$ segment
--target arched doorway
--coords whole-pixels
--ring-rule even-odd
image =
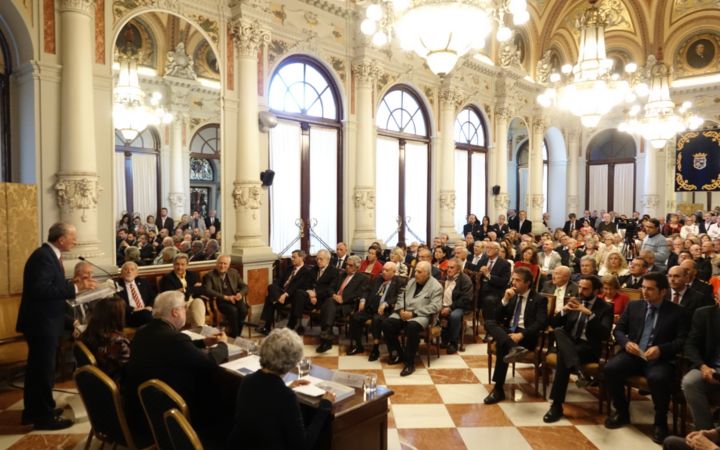
[[[115,130],[115,194],[116,216],[119,220],[125,212],[132,213],[138,213],[143,219],[149,215],[156,215],[160,204],[160,169],[159,156],[160,140],[155,127],[148,127],[132,141],[127,142],[119,131]]]
[[[220,183],[220,174],[219,167],[221,147],[220,136],[220,128],[218,124],[209,124],[200,128],[194,135],[190,142],[190,211],[199,211],[202,217],[208,217],[208,211],[219,209]]]
[[[590,141],[587,150],[588,159],[586,167],[586,194],[585,203],[588,210],[601,210],[612,211],[630,216],[635,209],[636,151],[635,140],[631,136],[614,129],[610,129],[601,132]]]
[[[517,211],[527,210],[527,204],[526,204],[528,188],[529,168],[529,140],[525,140],[518,148],[516,156],[518,176],[517,179],[517,190],[518,194],[517,201]],[[543,177],[542,186],[544,199],[543,212],[548,211],[548,151],[546,142],[543,139],[542,152],[543,169],[542,171]]]
[[[457,230],[462,230],[468,215],[472,213],[479,217],[486,215],[487,195],[487,170],[486,163],[487,159],[486,126],[478,110],[472,106],[468,106],[459,113],[455,121],[454,137],[455,141],[455,186],[456,198],[455,219],[454,223]]]

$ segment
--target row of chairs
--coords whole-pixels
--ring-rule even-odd
[[[144,449],[169,450],[202,450],[202,445],[190,422],[190,413],[187,405],[180,395],[164,382],[155,379],[147,381],[139,386],[138,393],[152,436],[142,436],[132,432],[128,424],[118,386],[112,379],[96,366],[95,357],[83,343],[78,341],[74,349],[79,368],[74,372],[74,379],[86,410],[91,426],[84,449],[89,450],[93,437],[105,444],[120,445],[131,450]]]

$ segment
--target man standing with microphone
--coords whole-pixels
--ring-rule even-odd
[[[26,263],[23,278],[23,290],[16,328],[17,331],[23,333],[28,345],[28,358],[24,386],[24,409],[22,416],[22,424],[33,424],[35,430],[55,430],[68,428],[74,424],[71,420],[60,418],[62,411],[57,409],[52,393],[54,383],[57,348],[64,329],[66,300],[75,298],[77,293],[96,287],[96,282],[91,278],[78,278],[66,281],[61,252],[69,252],[76,244],[76,228],[70,224],[60,222],[52,225],[48,233],[48,242],[33,252]]]

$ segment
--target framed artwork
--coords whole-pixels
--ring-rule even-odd
[[[720,36],[713,33],[703,33],[691,37],[684,42],[679,48],[675,57],[676,70],[677,76],[692,76],[718,72],[720,71]]]
[[[702,69],[710,65],[714,58],[716,51],[715,46],[711,40],[702,38],[703,39],[698,39],[692,42],[687,48],[685,56],[687,64],[696,69]]]

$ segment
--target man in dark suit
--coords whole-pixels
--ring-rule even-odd
[[[364,352],[362,341],[362,331],[366,320],[372,320],[370,328],[373,338],[373,346],[368,359],[373,362],[379,358],[379,349],[381,333],[381,324],[382,318],[389,316],[395,306],[400,288],[396,275],[397,265],[391,261],[384,264],[381,276],[374,279],[368,290],[368,297],[360,299],[357,310],[351,317],[349,326],[351,339],[353,344],[346,355],[352,355]]]
[[[551,325],[555,328],[554,333],[557,349],[557,363],[550,397],[553,401],[549,410],[542,419],[546,423],[555,423],[563,416],[563,409],[570,373],[578,374],[578,386],[582,387],[587,386],[589,380],[582,370],[582,366],[587,363],[599,361],[602,349],[603,342],[609,338],[613,321],[613,308],[602,299],[597,296],[602,288],[602,284],[599,278],[595,276],[583,275],[578,283],[578,297],[573,296],[551,320]]]
[[[648,383],[655,409],[655,417],[653,431],[653,441],[660,444],[668,434],[667,416],[673,380],[675,376],[675,356],[682,350],[688,327],[687,309],[664,299],[669,286],[666,276],[661,273],[651,272],[644,276],[642,284],[643,301],[629,302],[618,322],[613,333],[616,341],[622,350],[611,359],[604,367],[606,385],[615,407],[615,412],[606,419],[605,426],[610,429],[618,428],[630,422],[628,406],[624,385],[626,379],[631,376],[640,375],[647,377]]]
[[[527,216],[526,211],[522,210],[518,213],[517,220],[517,226],[516,230],[517,230],[519,234],[528,234],[532,232],[532,221],[526,219]]]
[[[157,225],[158,229],[167,229],[170,234],[174,233],[174,220],[168,216],[168,209],[163,207],[161,210],[160,215],[157,220]]]
[[[435,278],[431,276],[430,263],[426,261],[420,261],[416,267],[414,278],[410,279],[403,294],[399,298],[394,312],[388,318],[383,318],[381,326],[390,355],[388,360],[388,364],[396,364],[402,361],[405,365],[400,374],[404,377],[412,374],[415,370],[415,358],[421,333],[440,310],[442,303],[442,285]],[[401,330],[405,332],[406,342],[404,348],[401,348],[398,337]]]
[[[136,263],[130,261],[123,264],[121,268],[121,277],[117,284],[121,289],[118,294],[126,303],[126,322],[127,326],[137,328],[149,322],[152,318],[152,307],[155,296],[155,288],[141,278],[137,278],[138,274],[138,267]]]
[[[476,272],[478,272],[482,258],[484,255],[484,251],[485,241],[475,241],[473,245],[473,254],[468,257],[465,266],[464,270],[473,274],[468,273],[468,275],[474,277]]]
[[[508,209],[507,214],[507,221],[509,228],[517,231],[518,229],[518,219],[519,221],[518,215],[514,209]]]
[[[647,272],[648,265],[644,258],[636,257],[628,264],[628,275],[621,276],[618,281],[619,281],[621,288],[634,289],[641,289],[642,278]]]
[[[582,227],[582,222],[578,221],[575,213],[570,213],[568,217],[569,220],[566,221],[563,227],[563,231],[564,231],[566,235],[570,236],[574,230],[576,230]]]
[[[332,295],[323,302],[321,306],[321,316],[320,320],[321,324],[321,343],[316,349],[316,353],[324,353],[332,348],[332,342],[334,338],[333,331],[333,326],[337,317],[346,317],[350,315],[355,307],[355,303],[367,296],[367,291],[369,283],[369,279],[367,275],[358,271],[362,261],[358,255],[351,255],[348,259],[345,270],[345,276],[336,278],[336,282],[332,291]]]
[[[703,306],[710,306],[714,304],[714,297],[704,297],[698,292],[688,286],[688,282],[687,270],[679,266],[674,266],[669,269],[667,277],[669,282],[670,288],[666,295],[665,300],[675,303],[687,309],[689,319],[696,309]]]
[[[179,291],[169,291],[159,294],[155,301],[152,321],[138,330],[131,343],[131,356],[125,368],[123,391],[126,395],[128,417],[139,417],[144,418],[137,394],[137,387],[149,379],[159,379],[171,386],[187,403],[193,414],[193,422],[204,419],[209,423],[220,415],[221,409],[217,405],[217,395],[213,379],[222,369],[217,365],[228,357],[228,350],[226,345],[227,339],[224,333],[195,341],[179,331],[185,326],[186,316],[184,297]]]
[[[24,386],[24,409],[22,415],[22,424],[33,424],[35,430],[55,430],[68,428],[73,424],[72,420],[60,418],[62,411],[57,409],[52,393],[55,375],[56,353],[60,338],[64,333],[66,300],[75,298],[77,293],[97,287],[93,278],[80,278],[70,281],[66,280],[61,253],[70,251],[76,244],[76,227],[66,223],[55,223],[49,229],[47,242],[33,252],[25,264],[23,276],[23,290],[16,327],[17,332],[23,333],[28,345],[28,355]]]
[[[500,214],[497,223],[492,226],[492,230],[495,231],[498,240],[502,240],[509,232],[510,228],[506,220],[505,215]]]
[[[495,311],[499,304],[500,300],[509,284],[511,275],[510,264],[504,259],[499,256],[500,245],[496,242],[490,242],[485,244],[485,256],[480,260],[477,279],[476,280],[480,283],[478,297],[478,307],[482,309],[486,322],[495,318]]]
[[[570,280],[572,272],[569,267],[563,266],[557,266],[552,273],[552,279],[545,282],[540,292],[553,295],[556,297],[558,305],[562,304],[564,298],[577,297],[578,291],[578,285]]]
[[[347,260],[348,255],[347,252],[347,245],[343,242],[339,242],[336,246],[336,254],[332,256],[332,258],[329,264],[339,270],[344,270]]]
[[[486,327],[496,346],[496,364],[492,379],[495,383],[494,389],[484,400],[484,404],[494,404],[506,399],[503,388],[509,364],[515,361],[517,357],[535,348],[540,334],[547,327],[547,299],[531,290],[533,275],[527,267],[519,267],[514,270],[511,280],[512,287],[506,290],[496,314],[495,320],[486,320]]]
[[[216,267],[205,275],[202,282],[205,295],[215,300],[218,308],[223,316],[228,328],[228,336],[237,337],[241,336],[248,310],[248,306],[245,297],[249,287],[243,282],[242,277],[236,269],[230,267],[231,259],[230,255],[222,255],[216,259]]]
[[[263,308],[260,319],[264,321],[264,326],[257,330],[261,333],[267,335],[274,321],[275,312],[276,308],[286,305],[291,305],[298,297],[298,293],[312,288],[312,275],[309,267],[304,265],[305,251],[297,249],[291,253],[291,258],[292,268],[285,273],[285,276],[274,280],[268,287],[268,293]],[[292,328],[296,325],[288,322],[288,327]]]
[[[187,271],[188,261],[188,256],[183,253],[179,253],[173,259],[173,271],[162,277],[159,283],[159,288],[160,292],[175,290],[183,293],[186,301],[186,307],[188,310],[187,322],[193,327],[201,326],[205,324],[206,307],[200,296],[204,294],[204,290],[198,274],[195,272]]]
[[[698,269],[695,261],[689,259],[680,263],[679,266],[683,268],[687,271],[687,281],[690,288],[700,293],[703,299],[713,299],[714,297],[712,286],[708,283],[701,280],[697,277]]]
[[[461,325],[465,312],[472,311],[473,307],[473,285],[472,280],[461,270],[461,261],[457,257],[448,261],[447,273],[447,277],[444,284],[443,299],[443,303],[439,315],[441,322],[445,319],[442,329],[442,341],[447,344],[447,354],[452,354],[457,353],[459,340],[464,337],[460,335],[461,329]]]
[[[216,210],[210,210],[207,217],[204,220],[206,227],[206,229],[210,229],[211,225],[215,227],[215,231],[221,231],[221,224],[220,220],[216,217]]]
[[[302,317],[305,312],[310,312],[313,310],[319,310],[326,300],[332,297],[335,288],[335,284],[340,272],[336,267],[330,264],[331,259],[329,251],[322,249],[316,253],[316,266],[311,269],[311,276],[312,284],[311,288],[305,291],[299,291],[291,309],[291,318],[288,323],[288,327],[295,324],[298,320],[302,323]],[[301,323],[297,327],[298,334],[304,334],[304,328]]]

